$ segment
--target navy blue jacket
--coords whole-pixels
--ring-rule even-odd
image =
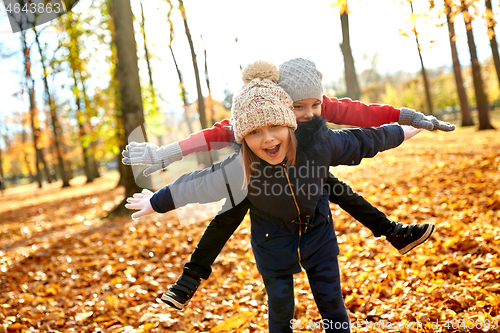
[[[238,155],[229,158],[207,169],[182,176],[172,184],[166,186],[157,192],[151,199],[152,208],[158,212],[165,212],[188,203],[217,201],[224,198],[233,205],[238,204],[246,198],[251,204],[250,209],[252,234],[251,239],[258,270],[264,276],[277,276],[301,272],[301,267],[308,269],[327,259],[337,257],[339,250],[328,201],[328,194],[323,187],[330,166],[359,164],[363,157],[374,157],[378,152],[396,147],[403,142],[404,134],[400,125],[388,125],[376,128],[339,130],[335,131],[326,129],[323,121],[320,126],[309,140],[311,144],[298,148],[298,159],[295,166],[287,167],[281,164],[274,166],[261,160],[257,173],[253,174],[249,186],[243,188],[244,178]],[[297,142],[308,141],[304,138],[299,138]]]

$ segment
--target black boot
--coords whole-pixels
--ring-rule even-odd
[[[188,269],[184,269],[184,273],[180,277],[175,284],[170,287],[168,291],[163,294],[160,299],[167,304],[172,307],[178,310],[183,310],[187,306],[197,289],[200,284],[201,280],[200,275],[196,272]]]
[[[391,225],[386,235],[386,239],[398,250],[400,254],[405,254],[428,239],[434,230],[435,226],[431,223],[413,224],[405,224],[397,222],[391,222]]]

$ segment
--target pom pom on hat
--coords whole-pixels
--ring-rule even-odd
[[[243,71],[242,76],[243,82],[246,84],[250,82],[255,79],[267,79],[277,84],[279,77],[279,69],[273,64],[264,60],[260,60],[248,65]]]
[[[242,73],[242,79],[246,84],[238,94],[234,97],[232,111],[232,123],[236,141],[241,143],[245,135],[254,130],[260,127],[272,125],[288,126],[294,129],[297,127],[296,118],[292,109],[293,102],[284,89],[277,85],[277,81],[279,78],[279,70],[275,65],[266,61],[257,61],[247,66]]]

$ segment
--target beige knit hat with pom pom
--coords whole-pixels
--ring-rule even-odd
[[[279,76],[279,70],[275,65],[265,61],[257,61],[247,66],[244,70],[242,76],[245,85],[239,93],[234,97],[232,109],[232,122],[235,139],[238,143],[242,142],[244,136],[250,132],[260,127],[271,125],[279,125],[291,127],[296,130],[297,125],[296,118],[292,109],[293,102],[290,97],[277,83]]]

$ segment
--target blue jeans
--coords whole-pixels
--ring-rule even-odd
[[[349,325],[349,320],[343,300],[340,279],[340,272],[337,259],[321,262],[320,264],[306,271],[312,292],[319,311],[322,317],[324,326],[326,332],[350,332]],[[278,277],[263,277],[264,282],[268,298],[268,314],[269,332],[292,333],[292,321],[294,313],[294,296],[293,275],[287,275]],[[301,323],[305,325],[308,323]]]

